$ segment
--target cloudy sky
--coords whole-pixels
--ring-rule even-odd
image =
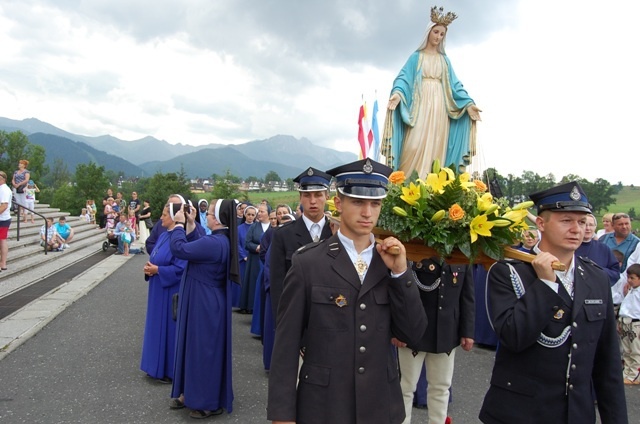
[[[285,133],[340,150],[357,152],[357,114],[363,98],[371,108],[376,98],[381,103],[380,127],[393,78],[422,39],[433,2],[410,0],[3,0],[0,5],[0,116],[16,119],[38,118],[70,132],[92,136],[108,134],[131,141],[149,135],[174,143],[201,145],[209,143],[235,144]],[[523,169],[560,177],[570,174],[640,185],[637,109],[640,92],[636,26],[640,8],[638,0],[491,0],[440,0],[439,4],[460,16],[448,29],[447,51],[456,73],[483,112],[479,130],[479,151],[474,164],[480,169],[494,166],[503,174],[521,175]]]

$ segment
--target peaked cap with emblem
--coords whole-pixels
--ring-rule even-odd
[[[331,175],[312,167],[310,167],[296,177],[293,181],[299,184],[299,187],[298,191],[303,192],[311,192],[328,190],[331,178]]]
[[[328,170],[327,173],[336,178],[336,188],[342,194],[350,197],[366,199],[381,199],[386,197],[387,193],[388,178],[392,171],[390,167],[369,158],[366,158]]]
[[[583,212],[588,213],[592,213],[591,206],[588,201],[586,195],[580,185],[575,181],[555,186],[546,190],[531,194],[529,197],[535,203],[537,207],[538,214],[546,210],[555,211]]]

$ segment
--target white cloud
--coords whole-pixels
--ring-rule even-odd
[[[428,7],[418,0],[355,2],[332,1],[283,4],[271,9],[258,0],[248,2],[190,0],[82,2],[72,0],[9,1],[0,6],[0,115],[15,119],[34,117],[72,132],[95,136],[107,133],[128,140],[150,135],[177,144],[236,143],[283,134],[309,138],[313,142],[357,153],[357,113],[363,98],[371,108],[376,97],[380,103],[379,124],[384,124],[386,100],[394,77],[421,38],[428,18]],[[496,1],[489,4],[461,0],[449,2],[460,18],[451,25],[446,48],[458,76],[484,112],[478,131],[481,154],[474,163],[518,175],[525,169],[558,177],[571,173],[589,178],[640,184],[640,178],[631,166],[610,165],[620,153],[631,159],[638,156],[633,107],[638,95],[634,19],[640,8],[633,0],[613,0],[603,5],[594,1]]]

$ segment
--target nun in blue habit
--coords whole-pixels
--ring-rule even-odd
[[[191,212],[186,225],[183,211],[175,214],[176,226],[170,233],[170,244],[172,255],[188,261],[180,287],[175,368],[170,407],[176,409],[187,407],[191,409],[190,417],[195,418],[204,418],[222,413],[224,408],[230,414],[233,401],[232,374],[231,285],[239,280],[237,249],[237,233],[235,200],[212,200],[206,217],[208,226],[213,232],[209,235],[203,235],[191,242],[187,241],[184,226],[194,226],[195,210]]]
[[[150,254],[149,260],[143,268],[145,280],[149,281],[147,310],[140,368],[151,377],[167,382],[173,379],[175,350],[176,321],[174,320],[172,302],[173,295],[178,292],[183,272],[187,262],[172,255],[169,243],[169,232],[161,233]],[[169,215],[168,207],[165,207],[160,220],[162,226],[168,230],[173,230],[175,223]]]

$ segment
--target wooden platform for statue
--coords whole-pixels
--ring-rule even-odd
[[[415,239],[404,243],[407,259],[416,262],[421,261],[422,259],[434,257],[440,257],[439,253],[434,249],[426,245],[422,239]],[[447,263],[452,264],[482,264],[487,270],[496,261],[493,259],[483,253],[481,253],[472,261],[458,249],[454,249],[451,255],[444,258]],[[390,236],[394,236],[394,234],[390,232],[377,227],[373,231],[376,238],[383,239]]]

